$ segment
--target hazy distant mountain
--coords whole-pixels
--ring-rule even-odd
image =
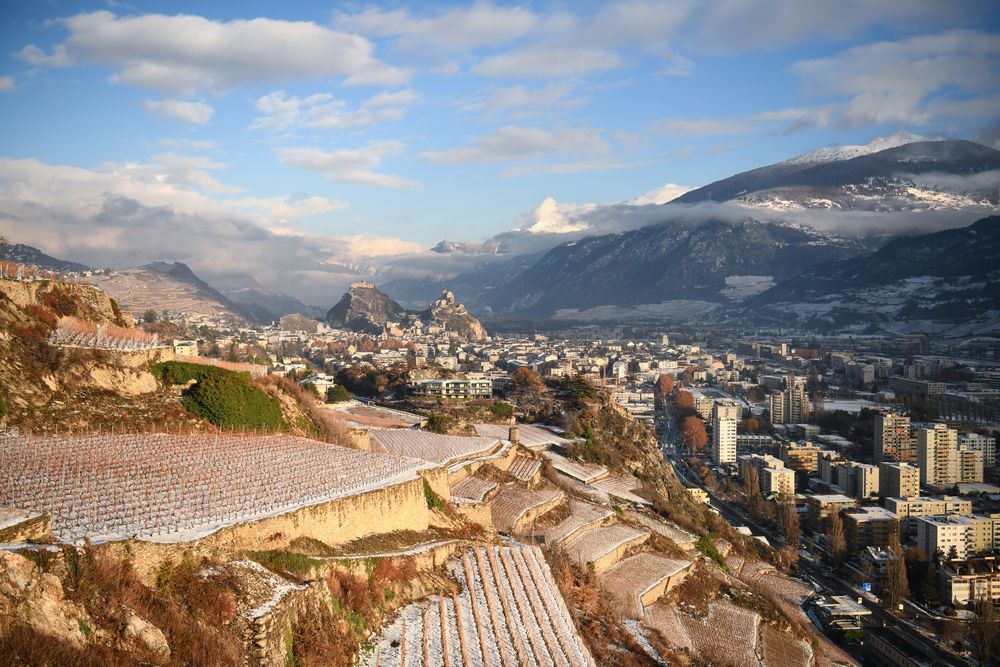
[[[972,319],[985,320],[988,327],[1000,324],[1000,218],[992,215],[966,227],[895,239],[873,253],[811,268],[747,301],[741,312],[746,319],[807,325],[811,328],[840,328],[854,324],[876,325],[892,329],[910,322],[936,321],[969,324]]]
[[[736,223],[720,220],[697,222],[668,222],[614,235],[593,237],[560,245],[543,256],[536,264],[496,291],[491,300],[493,312],[536,317],[548,317],[562,310],[583,310],[604,305],[633,306],[678,300],[723,302],[748,296],[817,264],[854,255],[866,249],[860,242],[821,236],[808,230],[748,219]]]
[[[252,275],[241,273],[229,273],[227,274],[213,274],[208,277],[211,283],[232,302],[239,305],[241,309],[251,314],[253,320],[261,322],[273,322],[288,314],[301,314],[320,320],[324,315],[323,309],[308,305],[289,295],[264,287]]]
[[[62,272],[81,272],[86,271],[90,268],[82,264],[56,258],[46,254],[34,247],[22,244],[11,244],[9,245],[0,245],[0,259],[32,266],[36,266],[41,269]]]
[[[497,253],[500,249],[501,243],[495,239],[490,239],[485,242],[480,243],[469,241],[461,241],[443,240],[429,250],[433,252],[441,254],[459,253],[466,254],[476,254]]]
[[[1000,151],[972,142],[960,140],[917,141],[879,150],[873,150],[894,142],[879,139],[867,146],[852,146],[835,149],[821,149],[787,161],[741,173],[688,192],[667,205],[712,202],[729,202],[778,211],[790,211],[808,209],[882,211],[910,211],[994,207],[1000,204]]]

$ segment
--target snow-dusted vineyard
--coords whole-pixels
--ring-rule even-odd
[[[623,551],[633,545],[641,543],[648,539],[650,533],[620,524],[596,528],[583,533],[565,542],[564,546],[567,553],[583,565],[604,560],[614,553]]]
[[[569,504],[570,514],[563,521],[545,531],[545,539],[547,544],[557,544],[600,525],[613,515],[613,511],[607,508],[573,499]]]
[[[556,453],[550,451],[543,454],[556,470],[572,478],[585,483],[591,483],[608,475],[608,469],[603,466],[572,461]]]
[[[451,487],[451,491],[452,499],[456,501],[465,500],[470,500],[478,502],[484,501],[488,494],[496,488],[497,484],[493,481],[480,478],[474,476],[470,476]]]
[[[0,437],[0,504],[50,513],[54,536],[63,541],[93,540],[104,541],[134,537],[154,541],[185,541],[201,537],[228,525],[276,515],[299,508],[413,479],[424,462],[340,447],[288,435],[192,434],[184,435],[132,434],[55,437]]]
[[[135,329],[131,329],[105,324],[99,324],[65,317],[51,333],[48,339],[48,344],[60,347],[73,347],[110,350],[124,352],[133,352],[151,350],[168,347],[158,341],[158,335]]]
[[[691,548],[698,541],[696,536],[672,524],[660,519],[641,512],[634,512],[630,511],[625,514],[630,518],[638,522],[647,528],[671,540],[679,546],[686,549]]]
[[[763,664],[767,667],[807,667],[812,664],[813,651],[811,646],[804,641],[795,639],[771,626],[763,625],[761,629],[763,654]]]
[[[652,505],[649,501],[633,493],[641,488],[641,484],[636,478],[628,476],[622,476],[610,475],[595,481],[590,485],[600,491],[623,500],[641,505]]]
[[[709,611],[706,617],[697,619],[681,614],[680,619],[695,650],[702,656],[717,664],[745,665],[756,665],[760,663],[757,657],[758,629],[760,617],[757,613],[728,602],[715,601],[709,605]]]
[[[672,559],[656,554],[643,552],[620,561],[601,575],[601,580],[606,589],[627,609],[639,614],[645,611],[641,598],[648,593],[661,594],[672,578],[682,574],[691,565],[690,561]]]
[[[537,473],[541,466],[541,461],[527,456],[517,456],[511,464],[507,472],[520,481],[526,482],[532,478]]]
[[[564,494],[560,489],[548,486],[534,490],[523,488],[514,484],[504,485],[489,504],[494,525],[497,531],[504,533],[509,533],[518,528],[518,524],[527,513],[537,508],[542,508],[559,500]]]
[[[504,446],[502,441],[496,438],[440,435],[432,432],[407,429],[386,429],[371,431],[373,450],[406,457],[419,459],[443,465],[467,460],[479,456],[484,456],[497,452]]]
[[[570,614],[539,548],[520,545],[506,547],[477,547],[468,549],[449,562],[449,569],[461,586],[461,592],[448,596],[434,596],[405,607],[394,622],[385,628],[362,664],[379,667],[459,665],[578,666],[595,665],[575,628]]]
[[[557,435],[547,429],[538,426],[527,424],[518,424],[519,442],[522,446],[532,449],[554,446],[564,447],[572,444],[572,441]],[[507,439],[509,434],[510,426],[501,424],[492,424],[482,423],[473,425],[478,436],[502,439]]]

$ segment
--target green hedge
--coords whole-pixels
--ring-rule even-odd
[[[249,373],[232,371],[218,367],[209,365],[185,362],[168,361],[151,365],[151,371],[163,384],[174,385],[186,384],[192,380],[199,382],[208,377],[219,376],[229,376],[241,378],[249,382],[250,378]]]
[[[243,427],[268,429],[272,430],[284,428],[285,424],[279,400],[253,385],[240,374],[227,372],[223,374],[207,374],[188,390],[182,400],[184,407],[191,413],[223,428]]]

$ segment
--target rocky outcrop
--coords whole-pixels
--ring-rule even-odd
[[[379,333],[387,322],[400,320],[406,313],[405,308],[378,290],[374,284],[366,282],[354,282],[340,300],[327,314],[328,323],[334,327],[369,333]]]
[[[61,582],[54,574],[41,573],[32,561],[14,552],[0,550],[0,619],[23,622],[37,632],[78,647],[84,646],[88,640],[84,630],[95,626],[83,607],[65,598]]]
[[[133,612],[130,612],[124,631],[125,638],[133,641],[148,651],[157,659],[158,663],[165,663],[169,658],[171,653],[169,645],[163,632],[154,625]]]
[[[450,291],[444,290],[440,299],[431,304],[429,308],[420,314],[422,320],[442,326],[445,330],[458,333],[461,337],[471,340],[482,340],[487,338],[487,332],[481,323],[467,311],[464,305],[457,302],[454,294]]]

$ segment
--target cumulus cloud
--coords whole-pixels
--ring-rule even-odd
[[[693,189],[689,186],[685,186],[672,183],[668,183],[627,201],[628,204],[640,206],[644,205],[653,204],[659,205],[667,203]]]
[[[200,125],[208,122],[214,113],[214,108],[205,103],[167,99],[163,100],[144,100],[143,107],[146,111],[155,115],[177,119],[184,123]]]
[[[416,188],[420,183],[397,176],[385,174],[375,171],[380,165],[384,156],[399,154],[406,148],[404,143],[393,141],[379,141],[370,143],[359,148],[326,150],[314,147],[290,147],[279,149],[278,154],[280,161],[284,164],[320,173],[331,180],[367,186],[397,189]]]
[[[817,95],[844,97],[846,101],[839,113],[840,121],[851,126],[890,122],[925,125],[946,116],[983,115],[995,119],[996,83],[1000,76],[1000,42],[995,34],[972,30],[951,30],[897,41],[885,41],[854,47],[830,57],[796,63],[792,70],[802,81],[807,92]]]
[[[345,84],[398,85],[407,79],[407,73],[376,59],[371,43],[363,37],[342,33],[309,21],[291,21],[260,18],[249,20],[213,21],[200,16],[147,14],[134,16],[118,16],[106,10],[81,14],[60,20],[70,34],[65,43],[57,46],[49,56],[33,44],[26,46],[17,54],[21,59],[36,65],[64,65],[74,62],[90,62],[108,65],[116,70],[112,81],[173,95],[188,94],[203,90],[222,91],[245,84],[342,77]]]
[[[320,197],[245,198],[220,202],[206,195],[193,183],[177,178],[156,178],[164,172],[163,166],[106,164],[95,170],[48,164],[36,160],[0,158],[0,231],[15,241],[34,245],[51,254],[97,266],[134,266],[158,259],[187,262],[197,273],[250,273],[266,286],[288,292],[312,304],[331,305],[350,281],[373,272],[372,259],[416,250],[415,244],[396,239],[366,235],[318,236],[271,229],[285,216],[311,215],[340,208],[340,203]]]
[[[498,162],[527,159],[557,154],[602,153],[609,151],[608,144],[597,130],[586,128],[563,128],[549,131],[534,127],[505,126],[489,134],[474,139],[468,146],[442,151],[429,151],[422,154],[425,159],[438,164],[455,164],[473,162]]]
[[[488,3],[478,3],[473,6],[448,10],[433,17],[419,18],[404,9],[388,11],[373,7],[356,14],[339,13],[336,17],[337,24],[346,29],[373,36],[398,38],[402,48],[411,49],[421,46],[428,46],[445,51],[461,51],[505,44],[527,33],[537,22],[537,17],[530,11],[520,7],[498,7]]]
[[[283,130],[302,128],[327,130],[369,127],[383,121],[401,118],[406,112],[406,107],[417,102],[422,98],[414,91],[406,90],[384,93],[374,96],[355,109],[350,109],[345,101],[336,99],[331,94],[319,93],[303,98],[288,95],[280,90],[258,98],[256,108],[261,114],[250,125],[250,129]]]

